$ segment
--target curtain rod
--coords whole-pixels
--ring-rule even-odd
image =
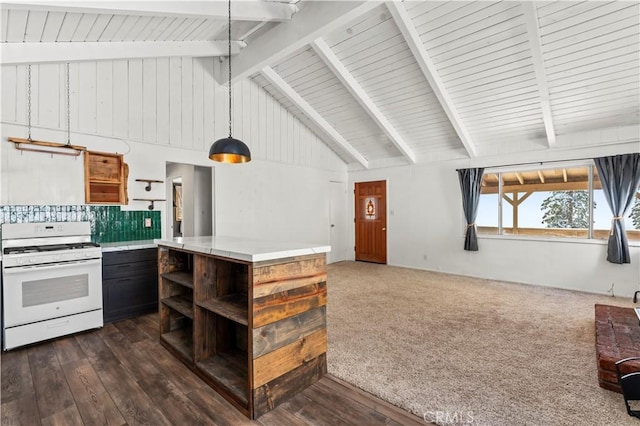
[[[542,165],[550,163],[567,162],[576,161],[591,160],[595,159],[591,157],[586,158],[580,158],[560,160],[538,161],[534,162],[515,163],[511,164],[506,164],[483,167],[486,168],[491,168],[510,167],[515,166],[534,165],[539,164],[537,165]],[[455,169],[457,171],[464,170],[466,169]]]

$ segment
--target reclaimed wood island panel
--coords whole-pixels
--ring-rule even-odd
[[[225,237],[187,237],[158,241],[160,337],[161,344],[188,366],[213,388],[252,420],[256,419],[318,380],[326,373],[327,334],[326,329],[326,255],[330,246],[313,246],[291,243],[269,243]]]

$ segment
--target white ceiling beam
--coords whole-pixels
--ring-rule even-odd
[[[4,65],[13,64],[24,64],[55,62],[67,62],[120,59],[183,56],[201,57],[228,56],[228,46],[226,41],[185,41],[183,42],[53,42],[31,43],[0,43],[0,64]],[[236,54],[245,43],[239,42],[232,42],[232,54]]]
[[[294,104],[328,136],[338,145],[348,153],[351,157],[365,168],[369,168],[368,160],[358,151],[327,121],[287,83],[270,67],[266,66],[260,70],[261,74],[276,88]]]
[[[75,1],[27,1],[2,2],[2,9],[50,11],[103,14],[125,14],[143,16],[193,17],[224,20],[228,20],[228,5],[226,1]],[[231,13],[233,20],[252,21],[274,21],[281,22],[290,21],[298,9],[296,5],[254,0],[232,2]]]
[[[415,27],[403,3],[397,2],[387,2],[386,4],[393,18],[400,30],[416,60],[452,125],[470,157],[474,157],[477,155],[475,146],[463,123],[451,98],[445,88],[444,84],[437,71],[436,67],[425,48]]]
[[[548,84],[547,80],[538,22],[537,6],[534,1],[529,2],[522,2],[523,11],[529,38],[530,46],[537,82],[539,96],[549,148],[556,146],[556,138],[553,121]]]
[[[399,133],[375,104],[361,86],[327,44],[321,37],[313,41],[311,45],[316,53],[332,71],[371,117],[384,132],[397,148],[409,161],[412,165],[416,163],[416,158],[414,153]]]
[[[347,24],[354,19],[378,6],[383,3],[376,1],[310,1],[288,22],[281,23],[262,36],[255,40],[240,54],[232,59],[233,69],[232,81],[237,81],[260,71],[263,67],[272,65],[307,45],[317,38],[337,29]],[[223,73],[218,77],[220,83],[224,84],[228,79],[227,74]],[[222,64],[221,69],[227,69],[228,65],[226,61]]]

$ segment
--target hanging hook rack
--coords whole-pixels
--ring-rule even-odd
[[[82,154],[87,148],[83,146],[74,145],[28,139],[12,137],[8,137],[6,141],[13,143],[17,149],[22,151],[39,152],[60,155],[72,156],[76,157]],[[22,146],[25,145],[32,145],[38,147],[44,147],[43,149],[33,148]],[[46,148],[62,149],[64,150],[58,151]]]

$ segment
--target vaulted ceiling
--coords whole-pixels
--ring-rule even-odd
[[[233,79],[251,78],[321,137],[353,170],[440,160],[562,148],[561,136],[640,124],[640,3],[633,1],[585,1],[521,2],[477,1],[372,2],[303,0],[298,2],[237,1],[232,4]],[[2,4],[0,56],[2,64],[174,56],[227,56],[227,2],[28,1]],[[219,73],[218,82],[226,83],[226,73]]]

